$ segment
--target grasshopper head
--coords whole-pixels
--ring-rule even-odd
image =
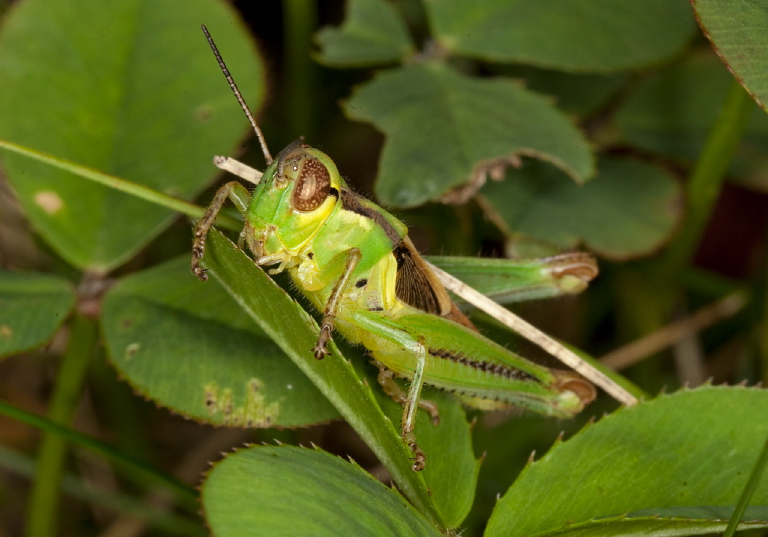
[[[246,224],[240,239],[246,240],[257,259],[267,258],[266,263],[279,262],[281,268],[294,258],[329,217],[339,201],[343,182],[334,163],[327,155],[305,144],[301,138],[290,144],[273,159],[268,149],[264,136],[244,100],[206,27],[201,27],[224,75],[257,136],[268,165],[253,193],[246,214]]]
[[[299,139],[281,151],[265,172],[261,182],[256,187],[248,213],[249,221],[258,242],[255,254],[268,256],[301,249],[315,234],[331,215],[338,203],[343,182],[333,161],[324,153],[305,144]]]

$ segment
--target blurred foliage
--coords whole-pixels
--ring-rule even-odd
[[[95,0],[21,0],[0,11],[0,410],[0,525],[8,535],[205,535],[205,522],[216,535],[307,534],[432,535],[452,529],[464,535],[696,535],[723,531],[735,506],[745,508],[740,529],[763,531],[768,520],[768,486],[763,478],[748,503],[740,498],[766,437],[767,395],[759,388],[713,386],[768,381],[768,160],[768,125],[765,113],[768,6],[746,0],[565,0],[549,3],[520,0],[374,0],[266,2]],[[580,297],[515,305],[515,309],[547,332],[613,364],[650,394],[669,393],[624,410],[605,395],[572,422],[465,412],[449,395],[436,393],[445,423],[436,431],[421,423],[433,467],[411,476],[389,421],[398,422],[399,408],[381,393],[363,351],[338,344],[351,363],[290,361],[311,343],[312,318],[219,237],[211,258],[229,278],[200,284],[188,271],[192,224],[156,199],[155,203],[87,180],[87,174],[41,161],[43,154],[201,205],[208,203],[219,175],[211,156],[232,155],[260,169],[264,161],[198,27],[207,24],[274,152],[299,136],[329,154],[357,191],[390,208],[411,227],[411,238],[424,253],[532,257],[580,249],[597,254],[602,274]],[[242,449],[224,458],[205,477],[202,520],[192,496],[209,462],[243,443],[274,442],[315,447],[270,446]],[[478,315],[485,332],[540,360],[540,354]],[[259,315],[281,324],[277,337],[252,321]],[[9,143],[37,151],[37,159],[18,153]]]

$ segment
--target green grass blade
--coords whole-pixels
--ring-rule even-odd
[[[188,515],[179,514],[166,507],[155,506],[145,498],[139,498],[117,491],[94,487],[94,483],[87,483],[79,476],[73,473],[64,473],[62,477],[60,491],[67,495],[89,503],[94,506],[106,509],[121,515],[143,519],[149,527],[174,535],[193,536],[202,536],[208,534],[202,526],[199,520]],[[17,475],[32,479],[35,475],[36,467],[35,460],[24,454],[0,445],[0,467]]]
[[[86,449],[109,460],[127,470],[126,476],[138,482],[145,483],[153,483],[173,492],[179,501],[187,508],[193,510],[198,508],[196,490],[184,484],[143,462],[129,456],[110,445],[97,439],[14,406],[0,399],[0,414],[39,429],[43,431],[59,435],[72,444]]]
[[[197,219],[203,215],[205,209],[196,205],[177,199],[145,186],[84,166],[26,147],[0,139],[0,148],[22,155],[64,171],[70,172],[88,180],[131,195],[159,206],[164,207]],[[242,222],[232,217],[221,214],[217,220],[217,225],[234,230],[242,229]]]
[[[764,473],[765,468],[768,463],[768,437],[767,437],[754,468],[751,473],[748,481],[741,494],[724,533],[724,537],[732,537],[737,530],[740,523],[749,504],[750,499],[756,490]]]
[[[67,449],[66,438],[51,432],[46,432],[41,443],[38,458],[38,466],[27,510],[27,525],[26,536],[31,537],[46,537],[54,535],[57,527],[58,507],[58,491]],[[62,363],[53,395],[49,414],[51,421],[63,424],[71,423],[80,398],[83,381],[97,340],[97,323],[93,320],[76,314],[71,327],[69,344],[62,359]]]

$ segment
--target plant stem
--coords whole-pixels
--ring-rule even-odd
[[[67,448],[67,441],[58,434],[47,432],[43,436],[38,456],[37,470],[27,511],[27,525],[26,536],[31,537],[50,537],[56,533],[58,513],[58,494]],[[76,410],[89,360],[92,355],[97,336],[97,322],[76,313],[71,326],[69,344],[64,355],[51,402],[49,417],[51,421],[64,425],[71,423]]]
[[[316,67],[309,54],[311,47],[311,37],[316,25],[316,3],[303,0],[283,0],[283,24],[284,34],[286,98],[287,122],[290,132],[302,134],[310,140],[314,140],[314,111],[316,107]]]
[[[203,536],[208,534],[203,528],[198,520],[187,515],[176,513],[167,509],[153,505],[144,498],[140,498],[117,491],[97,487],[83,481],[80,476],[66,472],[62,474],[61,491],[65,494],[88,503],[95,507],[105,508],[118,514],[132,516],[142,519],[154,529],[176,535],[190,536],[195,535]],[[24,454],[0,445],[0,466],[9,472],[28,478],[33,478],[36,470],[36,464],[35,460]]]
[[[663,263],[662,277],[668,281],[675,281],[690,262],[700,241],[702,233],[717,200],[727,171],[754,108],[752,100],[738,82],[734,79],[729,89],[719,115],[710,132],[704,147],[686,185],[685,193],[687,210],[686,217],[679,235],[667,250]]]
[[[695,253],[720,192],[729,166],[754,108],[753,101],[734,78],[726,95],[720,112],[708,135],[706,142],[685,186],[686,215],[679,233],[659,260],[643,268],[638,285],[629,287],[626,310],[633,322],[628,323],[631,327],[631,338],[657,331],[667,324],[671,311],[680,297],[679,292],[682,277],[686,272]],[[654,365],[650,365],[646,371],[647,376],[658,378]]]
[[[59,435],[70,443],[89,450],[97,454],[129,471],[126,476],[145,485],[147,482],[159,485],[172,491],[180,501],[188,508],[194,511],[199,507],[197,500],[197,493],[192,488],[132,457],[97,439],[21,409],[0,400],[0,415],[4,415],[23,423],[41,429],[47,433]]]

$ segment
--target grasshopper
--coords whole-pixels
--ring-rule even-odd
[[[419,406],[429,413],[434,424],[440,420],[437,405],[420,397],[424,383],[450,392],[467,406],[485,410],[519,406],[548,416],[571,417],[595,398],[594,386],[573,372],[550,369],[533,363],[482,336],[454,303],[409,239],[406,225],[381,207],[351,191],[329,156],[297,139],[272,158],[263,135],[239,91],[207,29],[202,27],[219,65],[258,138],[268,167],[262,174],[232,159],[217,157],[217,165],[257,184],[251,192],[235,180],[218,189],[208,209],[195,226],[191,270],[200,280],[207,280],[206,270],[199,264],[204,255],[206,236],[223,204],[230,199],[245,220],[239,243],[247,245],[258,265],[270,268],[270,274],[288,271],[297,288],[322,315],[318,340],[311,352],[320,360],[329,354],[327,346],[335,331],[349,341],[366,347],[379,371],[378,380],[387,394],[403,406],[401,436],[411,451],[414,471],[424,469],[425,455],[418,446],[414,432],[415,415]],[[399,376],[411,381],[407,394],[394,379]]]

